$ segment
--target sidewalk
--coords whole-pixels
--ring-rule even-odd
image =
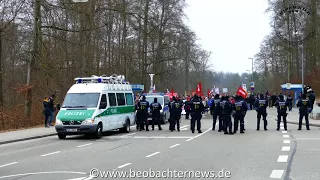
[[[49,128],[41,127],[37,128],[33,128],[22,130],[6,132],[0,133],[0,145],[10,143],[22,141],[33,139],[41,138],[43,137],[52,136],[57,134],[55,129],[53,125]]]
[[[292,111],[288,111],[287,122],[287,123],[294,124],[299,124],[299,110],[297,108],[293,108]],[[267,109],[268,113],[268,116],[270,116],[276,120],[277,122],[277,112],[276,108],[269,108]],[[309,117],[309,125],[311,126],[320,127],[320,120],[315,120],[310,118],[310,115]],[[304,121],[303,119],[302,124],[305,125],[305,120]]]

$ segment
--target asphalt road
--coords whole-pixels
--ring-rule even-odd
[[[182,131],[170,132],[167,124],[163,126],[163,131],[147,131],[138,132],[132,126],[132,132],[125,134],[116,132],[108,133],[101,139],[97,140],[81,136],[71,137],[65,140],[60,140],[55,136],[4,145],[0,145],[0,179],[11,180],[70,180],[106,179],[101,177],[95,178],[89,176],[90,171],[94,168],[106,176],[109,172],[125,173],[132,176],[137,175],[135,179],[150,179],[154,177],[165,176],[169,179],[179,179],[178,177],[207,179],[201,176],[214,174],[222,179],[249,180],[265,180],[271,177],[281,179],[318,179],[320,173],[318,169],[320,160],[320,137],[318,128],[311,128],[311,131],[297,131],[297,125],[288,125],[288,131],[276,131],[276,122],[269,116],[269,122],[268,131],[256,131],[256,113],[252,111],[246,114],[246,134],[225,135],[221,132],[211,131],[212,123],[211,116],[202,120],[202,134],[191,134],[189,120],[182,119]]]

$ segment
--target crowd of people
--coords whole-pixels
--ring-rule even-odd
[[[218,124],[218,132],[222,131],[226,134],[235,134],[240,128],[240,133],[244,133],[245,131],[244,119],[248,110],[255,110],[257,113],[257,126],[256,130],[260,131],[260,121],[263,120],[263,126],[265,131],[268,130],[267,111],[267,107],[271,108],[275,106],[277,109],[277,130],[280,130],[280,123],[282,118],[284,125],[284,129],[287,130],[287,125],[286,118],[288,114],[288,111],[292,111],[293,103],[293,99],[290,95],[285,96],[281,93],[278,95],[274,94],[272,95],[268,93],[256,95],[251,94],[244,98],[238,95],[231,96],[215,94],[215,95],[206,97],[195,95],[193,97],[189,96],[173,97],[169,105],[170,114],[169,123],[170,121],[169,130],[171,131],[180,130],[180,123],[182,108],[186,111],[185,119],[189,119],[191,114],[191,130],[194,134],[196,124],[198,133],[202,133],[201,128],[201,120],[203,114],[209,111],[213,118],[213,123],[212,130],[215,130]],[[160,130],[162,130],[160,123],[160,115],[161,105],[157,102],[156,97],[154,102],[150,104],[146,101],[144,95],[141,100],[137,99],[136,103],[137,117],[137,129],[144,130],[144,125],[146,125],[146,130],[149,131],[148,127],[149,125],[147,119],[149,107],[151,109],[152,117],[152,130],[154,130],[154,124],[158,124]],[[312,112],[315,99],[315,95],[311,87],[305,87],[304,92],[306,93],[301,93],[296,104],[297,108],[299,108],[299,126],[298,130],[302,130],[302,121],[305,117],[306,125],[306,129],[310,131],[309,124],[309,119],[308,115]]]

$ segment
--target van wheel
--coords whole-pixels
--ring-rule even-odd
[[[126,122],[125,127],[121,128],[120,131],[125,133],[129,133],[130,131],[130,120],[126,120]]]
[[[95,138],[100,139],[102,136],[102,125],[103,124],[99,123],[96,130],[95,134]]]
[[[59,133],[58,136],[59,139],[65,139],[66,138],[66,134]]]

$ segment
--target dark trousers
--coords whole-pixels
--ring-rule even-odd
[[[201,131],[201,123],[202,115],[200,114],[194,114],[193,116],[192,114],[191,123],[191,130],[193,131],[195,130],[195,126],[197,122],[197,130],[200,131]]]
[[[264,128],[266,131],[267,127],[267,118],[266,120],[267,115],[266,112],[258,112],[257,115],[257,130],[261,129],[260,128],[260,121],[262,116],[264,123]]]
[[[147,120],[148,118],[148,114],[146,113],[140,112],[137,117],[138,119],[137,118],[138,123],[137,123],[139,127],[138,126],[139,130],[144,130],[144,124],[146,125],[146,129],[148,130],[149,124]]]
[[[223,115],[223,119],[224,123],[223,121],[224,132],[227,133],[229,128],[229,133],[232,133],[232,124],[231,115]]]
[[[288,107],[289,111],[292,111],[292,103],[289,103]]]
[[[190,111],[186,111],[186,119],[189,119]]]
[[[215,130],[215,129],[217,118],[219,118],[219,126],[218,124],[219,128],[218,130],[220,131],[223,130],[223,126],[222,117],[219,115],[213,114],[213,125],[212,129]]]
[[[45,120],[44,124],[45,122],[45,127],[48,127],[48,124],[50,116],[46,115],[45,116]]]
[[[238,131],[239,121],[240,123],[240,132],[243,132],[244,130],[244,116],[242,115],[235,115],[234,120],[234,132]]]
[[[277,130],[281,129],[280,128],[281,117],[282,117],[284,125],[284,129],[287,130],[287,120],[286,122],[287,113],[285,113],[281,112],[283,113],[278,113],[277,118]]]
[[[175,125],[177,125],[177,129],[179,132],[180,128],[180,120],[181,116],[176,115],[172,115],[170,119],[170,125],[169,130],[173,131],[174,129],[175,131]]]
[[[302,127],[302,121],[304,116],[306,123],[306,128],[309,129],[309,118],[308,120],[309,116],[308,118],[308,113],[299,113],[299,129],[303,128]]]
[[[160,114],[161,113],[155,113],[154,115],[153,113],[152,120],[152,129],[154,129],[154,125],[158,125],[158,128],[161,129]]]

